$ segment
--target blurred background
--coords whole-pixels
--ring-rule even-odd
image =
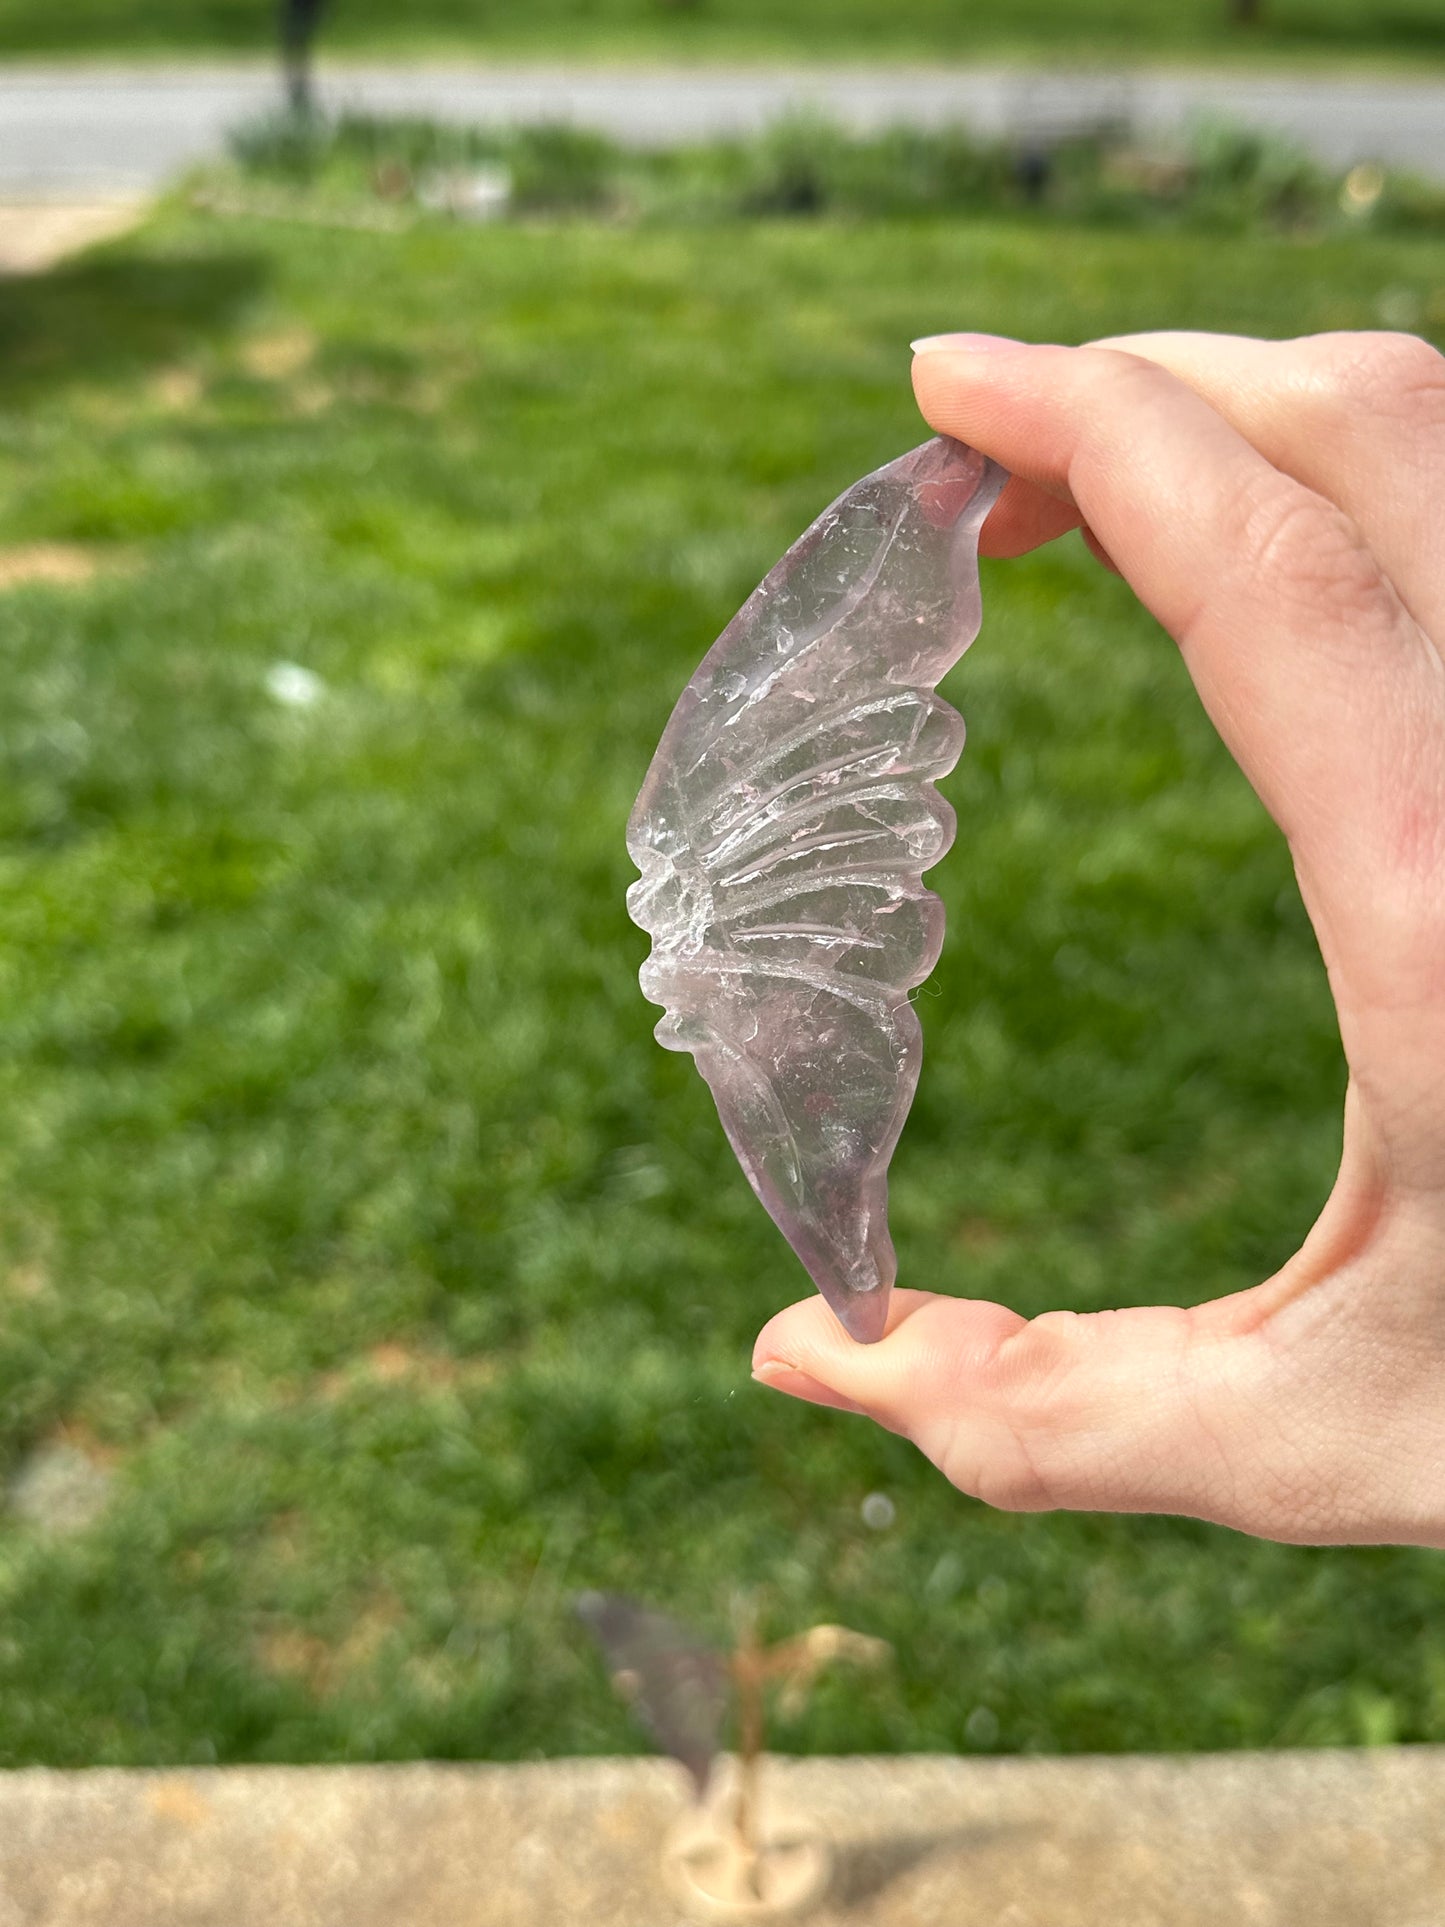
[[[1154,326],[1289,334],[1380,325],[1445,337],[1445,0],[594,0],[341,0],[282,11],[261,0],[0,0],[0,1083],[0,1765],[486,1757],[634,1750],[640,1743],[570,1614],[584,1586],[636,1593],[717,1634],[745,1591],[774,1635],[831,1619],[893,1642],[891,1672],[830,1678],[779,1742],[802,1752],[1148,1750],[1445,1739],[1445,1566],[1430,1553],[1285,1549],[1175,1519],[997,1515],[953,1493],[903,1441],[753,1386],[747,1364],[757,1326],[807,1282],[741,1179],[692,1064],[657,1050],[635,977],[647,940],[626,921],[624,821],[670,706],[703,651],[787,543],[853,478],[923,438],[907,382],[910,338],[957,327],[1064,341]],[[1281,841],[1199,713],[1174,650],[1073,538],[1020,563],[986,565],[984,633],[945,690],[969,718],[954,850],[931,879],[948,903],[948,947],[921,999],[927,1063],[891,1187],[903,1281],[1039,1309],[1201,1299],[1257,1282],[1295,1249],[1332,1179],[1344,1079],[1324,976]]]

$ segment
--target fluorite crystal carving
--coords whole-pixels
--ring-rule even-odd
[[[920,878],[951,844],[956,818],[933,784],[953,768],[964,744],[964,721],[934,690],[979,630],[978,530],[1005,477],[966,445],[937,438],[862,479],[838,499],[775,566],[702,661],[668,721],[628,826],[628,849],[642,876],[628,893],[629,913],[654,941],[640,978],[646,996],[666,1009],[655,1035],[666,1048],[691,1052],[712,1090],[725,1131],[751,1184],[847,1330],[864,1343],[881,1337],[897,1266],[887,1224],[887,1169],[918,1083],[923,1038],[909,994],[931,971],[943,942],[943,906]]]

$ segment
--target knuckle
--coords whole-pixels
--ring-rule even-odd
[[[1062,1501],[1022,1451],[1015,1451],[1011,1456],[996,1458],[979,1480],[976,1495],[982,1503],[1001,1511],[1023,1513],[1057,1509]]]
[[[1018,1329],[999,1349],[996,1368],[1001,1378],[1000,1390],[1007,1396],[1010,1413],[1028,1428],[1051,1423],[1059,1416],[1059,1407],[1070,1378],[1078,1362],[1086,1328],[1082,1315],[1066,1309],[1040,1313]]]
[[[1102,365],[1100,373],[1110,392],[1120,403],[1153,405],[1162,394],[1176,392],[1180,386],[1178,376],[1158,362],[1123,349],[1084,350],[1083,353],[1099,356]]]
[[[1275,472],[1239,496],[1231,550],[1248,576],[1267,577],[1288,594],[1338,621],[1394,627],[1402,614],[1398,598],[1355,521],[1337,505]]]
[[[1068,1435],[1074,1401],[1068,1389],[1078,1355],[1081,1321],[1076,1313],[1048,1312],[1018,1327],[970,1371],[970,1399],[939,1437],[915,1436],[915,1440],[954,1485],[995,1509],[1013,1512],[1041,1511],[1072,1502],[1067,1483],[1056,1478],[1057,1440]]]
[[[1316,336],[1305,343],[1309,384],[1326,399],[1353,409],[1363,408],[1433,426],[1445,426],[1445,357],[1420,336],[1382,331],[1362,331]]]
[[[1427,1014],[1445,1003],[1445,912],[1441,905],[1441,822],[1437,819],[1427,840],[1412,836],[1407,818],[1398,813],[1382,866],[1361,889],[1361,901],[1368,906],[1369,950],[1367,963],[1360,967],[1361,989],[1368,993],[1376,988],[1395,1007]]]
[[[1042,1474],[1027,1446],[1014,1432],[988,1428],[981,1436],[968,1427],[960,1427],[941,1452],[930,1454],[951,1484],[994,1509],[1012,1512],[1033,1512],[1055,1508],[1061,1500]]]
[[[1069,480],[1074,497],[1113,467],[1117,458],[1118,437],[1112,422],[1143,416],[1180,387],[1177,376],[1156,362],[1123,349],[1087,347],[1074,351],[1085,359],[1091,404],[1080,419],[1077,442],[1069,465]]]

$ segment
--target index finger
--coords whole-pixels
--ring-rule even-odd
[[[1445,618],[1445,578],[1425,564],[1436,546],[1441,488],[1445,483],[1445,358],[1418,336],[1347,331],[1280,341],[1183,331],[1105,339],[1091,344],[1139,355],[1169,370],[1205,399],[1274,466],[1341,506],[1356,522],[1405,603],[1427,629]]]
[[[1407,612],[1352,519],[1337,505],[1276,468],[1190,386],[1151,361],[1107,348],[1017,347],[979,353],[942,346],[917,354],[913,376],[921,408],[934,427],[971,443],[1029,482],[1072,501],[1142,600],[1178,642],[1201,698],[1221,734],[1290,842],[1317,909],[1342,901],[1347,923],[1360,924],[1421,816],[1438,809],[1439,745],[1445,707],[1437,657]]]

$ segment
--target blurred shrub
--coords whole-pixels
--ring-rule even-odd
[[[272,180],[315,186],[358,188],[376,184],[377,174],[400,169],[411,182],[435,172],[474,162],[497,161],[511,143],[476,129],[413,117],[381,118],[351,114],[335,120],[282,113],[271,114],[236,130],[231,137],[232,155],[246,173]]]
[[[1191,225],[1215,230],[1309,232],[1368,225],[1380,229],[1445,229],[1445,187],[1369,167],[1341,177],[1289,144],[1223,123],[1200,123],[1172,147],[1107,134],[1064,140],[1044,149],[977,137],[960,127],[938,130],[897,128],[861,137],[813,115],[783,119],[756,137],[656,151],[628,150],[595,133],[561,125],[503,131],[456,127],[421,120],[347,116],[333,122],[276,117],[241,131],[232,148],[241,172],[331,200],[371,195],[436,207],[435,183],[473,168],[505,168],[510,181],[509,211],[520,216],[598,214],[646,222],[724,221],[745,218],[866,218],[1021,212],[1103,225]]]
[[[738,212],[757,215],[807,215],[833,211],[861,217],[901,216],[936,209],[984,206],[1010,195],[1013,169],[1006,150],[979,142],[960,129],[937,132],[899,128],[868,139],[854,137],[827,121],[802,117],[783,120],[754,141],[725,149],[726,164],[733,177],[733,198]]]
[[[246,170],[288,181],[311,181],[323,167],[340,162],[343,153],[354,148],[364,130],[380,129],[380,123],[329,123],[316,116],[276,113],[240,127],[231,134],[231,150],[237,162]],[[388,131],[400,135],[405,123],[388,123]]]
[[[565,126],[545,126],[519,130],[507,145],[505,157],[511,168],[513,205],[521,212],[596,212],[610,205],[618,191],[618,152],[606,138],[589,131]]]
[[[1195,132],[1188,192],[1196,216],[1212,224],[1269,224],[1288,227],[1317,221],[1323,213],[1339,207],[1341,184],[1297,149],[1228,124],[1204,122]]]

